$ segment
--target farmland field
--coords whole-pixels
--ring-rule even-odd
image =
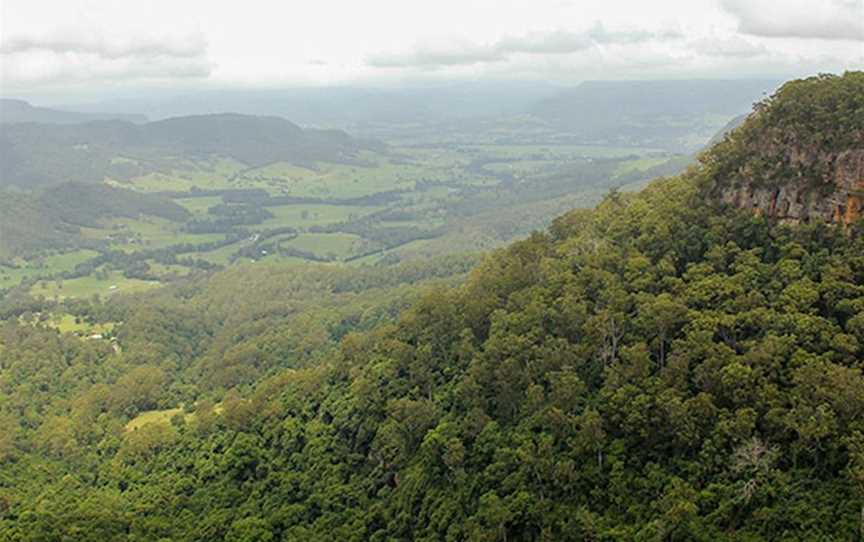
[[[35,296],[42,296],[46,298],[62,300],[68,298],[87,298],[97,295],[101,297],[107,297],[123,293],[133,293],[149,289],[158,286],[158,282],[126,278],[120,271],[111,271],[105,276],[90,275],[69,280],[57,280],[51,281],[41,280],[32,286],[31,294]]]
[[[30,261],[19,261],[15,267],[0,264],[0,289],[12,286],[27,278],[49,276],[73,270],[77,265],[97,255],[96,251],[88,250],[77,250],[62,254],[52,255]]]
[[[613,187],[635,187],[674,156],[652,148],[565,143],[543,126],[515,131],[504,122],[477,132],[444,137],[433,127],[421,125],[384,128],[385,149],[360,152],[353,163],[293,163],[282,160],[255,168],[226,157],[183,159],[167,157],[172,168],[123,180],[107,179],[108,184],[146,194],[176,207],[170,214],[110,217],[79,227],[82,246],[67,252],[0,266],[0,290],[22,285],[29,293],[49,299],[87,298],[97,294],[104,297],[140,291],[241,262],[345,262],[354,265],[371,265],[456,252],[471,252],[496,247],[545,225],[548,218],[572,205],[592,205]],[[135,165],[135,161],[120,155],[115,163]]]

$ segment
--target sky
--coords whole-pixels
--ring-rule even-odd
[[[131,89],[318,86],[323,85],[405,85],[444,80],[538,80],[567,84],[592,79],[631,79],[791,77],[864,68],[864,0],[521,0],[313,0],[0,0],[0,94],[7,96],[105,95]]]

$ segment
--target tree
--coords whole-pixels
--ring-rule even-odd
[[[14,457],[16,441],[19,433],[19,425],[16,419],[9,413],[0,411],[0,464]]]
[[[110,406],[115,413],[132,416],[144,410],[153,409],[158,406],[158,398],[162,393],[166,377],[164,371],[158,367],[148,366],[141,366],[133,369],[118,379],[111,389]]]
[[[655,296],[645,295],[639,301],[639,323],[645,329],[655,338],[658,345],[658,360],[661,367],[665,366],[667,345],[670,337],[686,320],[688,312],[687,306],[674,298],[669,293],[665,292]]]
[[[270,542],[275,539],[274,535],[271,528],[266,520],[258,517],[249,517],[235,520],[226,534],[226,540],[230,540],[234,542]]]
[[[595,410],[589,407],[582,415],[577,418],[577,422],[579,429],[576,437],[576,441],[582,449],[596,453],[597,456],[598,466],[602,467],[603,459],[603,450],[607,436],[603,428],[603,420],[601,415]]]
[[[77,450],[77,444],[72,420],[64,416],[53,416],[46,419],[37,432],[35,442],[39,448],[56,457],[71,457]]]
[[[855,486],[861,501],[860,508],[859,531],[858,535],[860,539],[864,539],[864,434],[860,431],[856,431],[845,440],[849,449],[849,463],[847,467],[847,474]]]

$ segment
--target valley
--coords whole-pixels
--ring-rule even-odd
[[[136,194],[147,195],[177,208],[172,216],[119,212],[109,197],[101,217],[70,217],[64,235],[46,249],[26,246],[0,263],[0,289],[29,284],[32,293],[54,299],[113,294],[178,280],[200,270],[212,270],[240,262],[373,264],[495,248],[548,224],[548,217],[573,206],[593,206],[608,190],[633,188],[661,172],[676,173],[689,158],[662,149],[561,143],[542,136],[530,143],[490,143],[494,133],[479,133],[461,142],[443,141],[431,126],[415,138],[403,137],[399,126],[392,126],[381,150],[357,150],[350,163],[277,161],[253,167],[228,156],[211,155],[206,158],[160,159],[166,165],[146,174],[112,177],[109,171],[101,182],[127,197]],[[131,153],[109,157],[109,164],[142,169],[141,160]],[[77,249],[68,253],[68,234],[74,236]],[[56,286],[35,288],[36,280]]]

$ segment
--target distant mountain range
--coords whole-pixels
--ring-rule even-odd
[[[645,147],[687,153],[699,148],[732,118],[750,110],[752,104],[774,90],[778,82],[766,80],[693,80],[689,81],[648,81],[586,82],[568,89],[530,82],[450,84],[415,88],[376,90],[341,87],[310,89],[209,91],[173,97],[158,96],[90,105],[93,111],[75,112],[35,107],[21,100],[0,99],[0,185],[35,186],[59,182],[101,180],[106,176],[122,178],[170,169],[177,160],[214,156],[229,157],[254,167],[276,161],[311,163],[316,161],[352,162],[361,149],[377,148],[375,143],[358,140],[339,130],[304,129],[284,118],[306,125],[351,127],[364,134],[363,125],[392,123],[395,127],[425,122],[428,126],[480,117],[503,120],[528,114],[577,142]],[[180,113],[185,115],[146,124],[144,112],[153,118]],[[137,111],[143,114],[130,115],[119,111]]]
[[[141,124],[115,120],[61,125],[34,123],[0,124],[0,186],[36,187],[67,181],[101,181],[107,176],[121,179],[156,171],[168,171],[180,161],[192,159],[205,159],[216,156],[233,159],[253,167],[280,161],[309,165],[317,161],[341,163],[357,163],[357,154],[360,150],[381,148],[379,143],[358,140],[341,131],[304,129],[282,118],[227,114],[171,118],[163,121]]]
[[[107,113],[90,112],[86,113],[60,110],[34,106],[24,100],[0,98],[0,123],[18,123],[31,122],[55,124],[72,124],[104,120],[120,120],[139,123],[147,121],[147,116],[139,114]]]
[[[305,126],[344,127],[373,123],[430,122],[529,113],[568,128],[594,126],[604,118],[611,124],[621,117],[636,118],[712,114],[736,115],[749,111],[751,105],[778,86],[779,80],[726,80],[587,81],[571,87],[531,81],[443,83],[401,88],[317,87],[277,89],[222,89],[183,93],[152,93],[85,104],[60,106],[59,110],[34,107],[22,100],[0,99],[1,122],[40,122],[63,123],[117,119],[138,122],[181,116],[234,112],[247,115],[280,116]]]
[[[252,115],[279,116],[306,126],[346,128],[371,123],[395,123],[449,121],[458,119],[493,116],[523,112],[539,101],[555,94],[561,88],[544,82],[501,82],[441,83],[415,87],[395,88],[366,88],[345,86],[239,90],[233,89],[207,90],[196,92],[138,96],[64,107],[81,111],[140,112],[155,120],[179,116],[233,112]]]
[[[665,148],[686,147],[685,139],[695,134],[710,137],[731,118],[750,111],[753,104],[771,94],[780,82],[771,80],[685,80],[681,81],[590,81],[539,102],[529,112],[562,130],[572,132],[588,141],[603,141],[619,144],[655,145]]]

